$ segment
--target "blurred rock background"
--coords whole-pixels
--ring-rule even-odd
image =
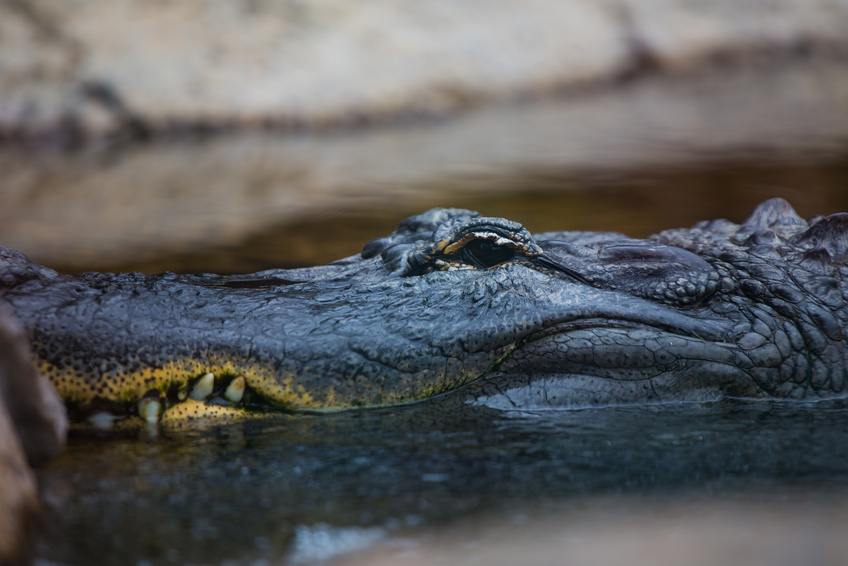
[[[111,269],[240,271],[323,262],[356,252],[364,241],[390,231],[401,218],[433,206],[461,206],[515,218],[533,229],[614,229],[639,235],[717,215],[740,220],[757,201],[773,196],[787,196],[804,215],[847,209],[848,161],[848,0],[531,0],[527,2],[372,0],[352,4],[341,0],[220,2],[193,0],[0,0],[0,242],[61,270]]]
[[[38,495],[36,477],[30,467],[42,464],[60,454],[65,442],[68,425],[63,403],[47,380],[36,372],[29,355],[29,344],[23,328],[0,300],[0,564],[10,566],[29,563],[31,538],[36,528],[41,507]]]

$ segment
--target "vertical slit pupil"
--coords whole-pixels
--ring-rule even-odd
[[[495,244],[492,240],[482,239],[476,239],[465,245],[460,252],[460,256],[463,262],[478,268],[490,268],[510,260],[514,257],[515,253],[513,249]]]

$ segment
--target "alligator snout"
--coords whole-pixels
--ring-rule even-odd
[[[549,232],[533,236],[518,223],[458,209],[437,209],[404,220],[392,234],[366,244],[360,256],[313,268],[268,271],[243,276],[106,274],[60,275],[10,250],[0,249],[0,296],[26,326],[39,367],[80,415],[128,414],[152,421],[173,417],[246,414],[270,410],[328,410],[408,403],[432,398],[509,399],[503,406],[635,403],[716,398],[725,395],[759,398],[817,398],[843,395],[848,363],[848,266],[848,213],[802,220],[786,202],[775,198],[760,205],[742,225],[718,219],[636,240],[611,232]]]

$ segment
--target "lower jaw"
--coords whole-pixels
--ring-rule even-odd
[[[557,374],[537,376],[490,376],[486,378],[491,386],[481,385],[475,392],[466,392],[466,404],[482,406],[503,410],[578,409],[630,405],[644,405],[664,403],[692,403],[711,402],[724,398],[725,394],[717,388],[708,385],[686,388],[668,387],[675,378],[666,376],[637,380],[620,380],[593,375],[577,374]],[[503,382],[495,386],[496,381]]]

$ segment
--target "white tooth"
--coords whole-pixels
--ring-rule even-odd
[[[245,388],[245,377],[239,376],[232,381],[227,388],[224,394],[226,399],[234,403],[238,403],[242,400]]]
[[[88,421],[96,428],[102,430],[110,430],[112,427],[113,421],[118,419],[119,417],[107,412],[98,412],[88,417]]]
[[[137,405],[139,416],[150,424],[154,424],[157,422],[162,411],[162,404],[158,398],[149,397],[140,400]]]
[[[202,401],[209,397],[212,393],[214,385],[214,376],[212,373],[208,373],[200,378],[189,395],[190,398],[197,401]]]
[[[188,395],[188,390],[185,388],[181,388],[183,389],[179,389],[177,393],[177,397],[179,401],[184,401],[187,399]]]

